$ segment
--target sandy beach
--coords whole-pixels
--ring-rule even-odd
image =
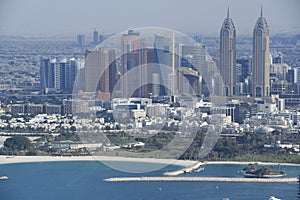
[[[169,164],[181,166],[186,167],[193,165],[194,165],[199,161],[185,160],[168,159],[140,158],[120,157],[108,156],[75,156],[69,157],[65,156],[61,157],[49,156],[10,156],[0,155],[0,164],[22,163],[33,162],[44,162],[67,161],[114,161],[135,162],[152,163],[165,164]],[[256,163],[260,165],[278,165],[279,163],[259,162],[247,162],[225,161],[207,161],[209,162],[204,162],[204,164],[239,164],[246,165],[250,163]],[[286,163],[280,163],[281,164],[279,165],[292,166],[300,166],[300,164]]]
[[[169,164],[181,166],[186,167],[194,164],[198,162],[197,161],[185,160],[165,159],[143,158],[118,157],[108,156],[77,156],[69,157],[65,156],[61,157],[47,156],[10,156],[0,155],[0,164],[22,163],[33,162],[45,162],[66,161],[114,161],[135,162],[152,163],[165,164]]]

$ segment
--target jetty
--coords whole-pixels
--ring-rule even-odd
[[[192,171],[197,169],[203,165],[205,164],[202,162],[198,162],[193,165],[179,170],[167,172],[163,173],[163,175],[168,176],[176,176],[181,174],[188,173],[192,172]]]
[[[247,178],[227,177],[116,177],[114,178],[108,178],[103,180],[106,182],[243,182],[262,183],[296,183],[298,182],[298,178]]]

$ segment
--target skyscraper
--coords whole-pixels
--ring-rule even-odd
[[[167,37],[160,35],[154,35],[154,49],[158,63],[159,64],[158,71],[157,73],[161,74],[161,84],[165,86],[165,91],[166,95],[175,95],[177,92],[177,83],[176,70],[176,66],[175,43],[175,39],[174,35],[171,37]]]
[[[85,35],[77,35],[77,45],[80,46],[84,46],[85,44]]]
[[[270,60],[269,37],[269,28],[265,18],[263,16],[262,7],[261,10],[261,14],[256,23],[254,28],[253,35],[253,66],[252,68],[253,72],[252,95],[255,97],[259,97],[270,96],[270,83],[269,79],[270,69],[270,64],[271,60]]]
[[[152,92],[154,96],[159,96],[160,94],[160,75],[157,73],[153,73],[151,74],[152,76]]]
[[[236,74],[236,30],[232,20],[229,15],[229,7],[227,13],[227,17],[224,21],[220,32],[220,59],[219,70],[223,80],[224,86],[223,91],[223,95],[226,96],[231,96],[235,94]]]
[[[68,63],[66,58],[64,58],[60,60],[58,64],[59,66],[59,77],[60,83],[59,88],[63,90],[65,90],[67,86],[67,84],[69,81],[70,76],[69,73],[70,66],[69,63]]]
[[[48,88],[49,84],[49,80],[50,64],[50,59],[48,58],[41,58],[40,65],[40,84],[41,90],[46,89],[44,88]]]
[[[146,53],[144,47],[144,45],[141,40],[140,33],[133,30],[129,30],[128,33],[124,34],[121,38],[121,64],[120,68],[122,78],[121,79],[121,91],[122,97],[140,97],[145,96],[146,91],[143,83],[147,77],[147,72],[145,68],[140,66],[147,62],[146,57]],[[135,68],[139,66],[139,68]]]
[[[114,79],[115,77],[113,73],[115,70],[114,60],[115,58],[115,52],[112,50],[94,49],[96,50],[87,50],[85,57],[85,92],[95,92],[98,98],[98,99],[108,101],[111,97],[111,93],[113,89]]]
[[[201,44],[200,43],[196,43],[196,44],[188,46],[184,45],[182,47],[182,53],[181,62],[181,66],[187,67],[191,67],[197,70],[200,74],[203,73],[207,73],[206,65],[205,63],[206,59],[205,50]]]
[[[53,91],[58,91],[71,93],[72,92],[77,73],[80,69],[80,63],[83,62],[79,59],[77,59],[73,58],[69,59],[64,58],[59,61],[58,62],[56,58],[51,59],[47,58],[41,58],[40,72],[40,76],[41,90],[43,90],[47,89],[48,92],[50,88],[50,90]]]
[[[50,60],[50,64],[49,77],[49,88],[53,88],[57,90],[59,89],[60,85],[60,67],[58,63],[56,58],[54,58]]]
[[[99,36],[99,41],[98,39],[99,43],[103,42],[106,38],[106,36],[105,36],[101,34]]]
[[[189,95],[195,95],[199,96],[201,95],[202,79],[197,70],[194,70],[190,68],[184,67],[178,67],[177,69],[179,73],[178,74],[178,89],[180,94]]]
[[[99,35],[97,30],[95,29],[93,33],[93,44],[97,45],[99,42],[99,36],[97,35]]]
[[[84,60],[77,58],[70,58],[68,61],[68,63],[66,71],[66,78],[65,76],[66,82],[66,86],[65,84],[66,91],[71,92],[73,91],[74,84],[77,77],[77,75],[84,66]],[[79,80],[79,77],[78,78]]]

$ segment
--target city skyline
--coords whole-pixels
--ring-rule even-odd
[[[90,34],[95,28],[101,33],[116,33],[128,29],[138,27],[165,27],[187,33],[198,33],[206,35],[218,35],[219,25],[223,20],[223,17],[226,12],[226,7],[229,6],[231,11],[231,17],[235,20],[235,24],[238,30],[237,35],[251,35],[259,10],[260,6],[264,6],[264,13],[272,30],[272,34],[289,32],[298,33],[300,29],[298,21],[299,15],[297,11],[300,6],[300,2],[296,0],[290,0],[286,1],[278,0],[257,0],[249,2],[243,2],[234,0],[226,1],[209,1],[171,2],[167,1],[163,2],[154,1],[146,2],[142,5],[135,0],[128,2],[124,2],[112,1],[103,3],[92,0],[84,4],[78,2],[68,1],[61,2],[51,1],[42,3],[36,0],[31,0],[24,2],[9,1],[5,0],[0,3],[0,35],[48,36],[67,36],[81,34]],[[50,11],[51,15],[45,14],[46,9]]]
[[[1,199],[33,199],[56,200],[107,199],[111,200],[126,199],[136,200],[145,199],[185,199],[226,200],[242,197],[246,200],[261,199],[300,199],[300,33],[299,16],[300,0],[255,0],[251,1],[233,0],[145,1],[131,0],[87,1],[55,0],[0,0],[0,193]]]

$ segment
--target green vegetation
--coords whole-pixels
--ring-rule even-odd
[[[13,137],[6,139],[4,143],[4,147],[0,150],[0,154],[15,155],[36,155],[36,151],[30,140],[27,137],[23,136],[13,136]]]
[[[277,132],[266,134],[245,133],[245,134],[238,137],[220,137],[217,141],[212,151],[208,153],[205,157],[199,157],[202,144],[206,135],[205,132],[198,131],[193,141],[187,150],[181,155],[180,159],[198,160],[217,161],[225,161],[264,162],[287,163],[295,163],[300,164],[300,155],[296,152],[290,149],[270,148],[265,148],[263,144],[270,144],[275,142],[278,140],[285,140],[292,141],[296,144],[300,144],[300,136],[295,134],[285,134]],[[69,130],[63,130],[58,137],[48,136],[41,137],[34,142],[36,143],[31,143],[29,139],[23,136],[15,136],[6,140],[2,149],[0,149],[0,154],[17,155],[66,155],[62,151],[49,148],[47,145],[54,141],[80,141],[80,138],[76,132],[75,126]],[[150,137],[137,137],[125,132],[115,131],[117,132],[107,132],[106,135],[109,142],[120,146],[132,143],[143,142],[146,146],[128,147],[121,147],[126,150],[124,153],[117,151],[111,153],[126,156],[126,152],[134,152],[145,153],[154,152],[166,146],[174,138],[176,133],[172,131],[163,131]],[[78,151],[65,151],[70,155],[87,155],[90,153],[86,150],[82,150]],[[171,149],[167,154],[178,155],[177,150]],[[184,138],[182,138],[182,142],[175,145],[175,147],[181,147]],[[94,137],[99,137],[96,131],[91,139]]]
[[[300,155],[294,154],[279,154],[269,153],[267,154],[258,154],[254,155],[252,154],[240,155],[234,158],[230,159],[221,159],[219,160],[226,161],[233,161],[250,162],[256,162],[254,161],[261,162],[265,162],[284,163],[293,163],[300,164]]]
[[[286,175],[286,173],[281,171],[277,171],[271,170],[270,169],[266,167],[263,167],[259,169],[254,173],[264,175]]]
[[[122,145],[122,144],[135,142],[135,138],[129,134],[124,132],[111,132],[106,135],[106,136],[109,140],[110,141],[116,145]]]
[[[31,142],[27,137],[23,136],[13,136],[13,137],[6,139],[6,141],[4,143],[4,147],[8,149],[9,150],[26,150],[31,148],[32,146]]]
[[[183,159],[195,160],[199,160],[200,159],[199,156],[200,148],[203,142],[205,135],[206,134],[199,131],[198,131],[191,145],[190,146],[180,158]]]
[[[283,171],[279,171],[271,169],[267,167],[262,167],[258,169],[255,168],[255,165],[251,164],[249,165],[243,169],[244,173],[245,176],[248,177],[267,178],[266,177],[278,177],[286,176],[286,173]]]
[[[199,151],[206,133],[198,132],[192,144],[181,157],[181,159],[199,160],[218,161],[236,161],[253,162],[258,161],[265,162],[288,163],[295,163],[300,164],[300,155],[293,151],[288,149],[268,148],[264,148],[264,144],[270,144],[278,140],[289,140],[299,145],[300,141],[300,135],[282,134],[277,132],[269,134],[261,134],[245,133],[244,135],[237,137],[223,137],[219,138],[213,149],[207,156],[203,158],[199,158]]]
[[[144,152],[156,150],[163,148],[165,146],[174,138],[175,134],[174,132],[160,132],[154,136],[147,138],[137,138],[136,141],[139,141],[144,142],[147,149],[142,150],[144,151]]]

